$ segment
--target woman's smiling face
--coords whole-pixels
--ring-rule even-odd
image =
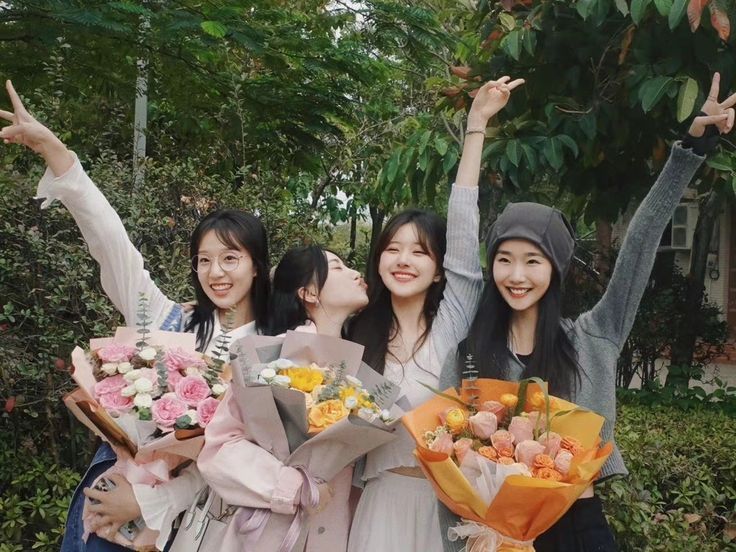
[[[425,248],[419,238],[416,227],[412,222],[401,226],[395,233],[381,254],[378,269],[381,279],[392,295],[402,298],[407,298],[426,293],[432,283],[439,281],[441,277],[435,256]]]
[[[224,310],[239,306],[249,298],[255,274],[255,270],[251,257],[243,247],[235,249],[219,240],[215,230],[210,230],[203,237],[199,245],[197,257],[197,277],[205,293],[218,309]],[[229,270],[223,270],[223,264],[226,268],[235,267]]]
[[[497,250],[493,260],[493,276],[494,282],[501,295],[508,305],[515,311],[521,312],[535,307],[548,290],[551,281],[553,268],[549,260],[544,254],[541,249],[529,241],[517,239],[502,241]]]

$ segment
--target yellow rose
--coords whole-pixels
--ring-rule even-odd
[[[349,411],[344,405],[342,401],[337,399],[333,399],[313,405],[309,412],[309,422],[311,426],[319,429],[323,429],[333,424],[348,415]]]
[[[452,434],[457,434],[463,431],[468,426],[468,419],[466,413],[462,410],[458,408],[454,408],[447,413],[446,418],[446,425]]]
[[[510,409],[515,408],[518,402],[518,398],[515,394],[507,393],[501,395],[500,400],[501,404]]]
[[[543,392],[540,391],[533,393],[529,400],[530,407],[534,410],[542,410],[546,409],[546,402],[545,397]]]
[[[280,375],[284,375],[289,377],[291,381],[290,385],[291,387],[310,394],[316,386],[322,384],[324,376],[321,370],[299,367],[294,368],[290,368],[278,371]]]

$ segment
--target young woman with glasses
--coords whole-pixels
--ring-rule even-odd
[[[72,214],[94,259],[99,263],[103,289],[129,325],[135,325],[140,294],[148,298],[151,326],[166,330],[196,332],[198,350],[207,353],[212,351],[227,322],[229,334],[234,340],[265,328],[269,289],[269,266],[266,233],[260,219],[250,214],[235,210],[224,210],[211,213],[199,222],[191,237],[191,278],[197,302],[193,309],[184,309],[160,290],[144,267],[144,260],[129,238],[119,216],[84,171],[77,157],[49,130],[31,116],[8,80],[7,87],[14,112],[0,110],[0,117],[12,123],[0,131],[3,142],[24,145],[43,157],[48,167],[38,186],[37,196],[45,198],[42,209],[58,199]],[[180,476],[154,488],[141,485],[131,485],[122,477],[112,476],[116,488],[107,492],[87,488],[97,477],[115,463],[115,453],[106,444],[100,447],[72,499],[61,552],[124,549],[109,541],[119,540],[118,528],[142,515],[148,527],[160,531],[159,549],[165,545],[173,521],[180,512],[186,509],[203,482],[195,466],[187,467]],[[90,509],[94,514],[92,528],[107,541],[91,534],[86,543],[82,539],[83,494],[100,501]]]

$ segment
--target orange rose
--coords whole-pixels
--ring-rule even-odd
[[[323,429],[346,417],[350,413],[341,400],[337,399],[333,399],[318,403],[313,405],[309,412],[309,424],[317,428]]]
[[[514,455],[514,451],[513,447],[511,448],[502,448],[497,451],[500,458],[501,457],[505,457],[512,458]]]
[[[482,456],[487,459],[493,461],[497,461],[499,456],[496,450],[491,446],[484,446],[479,448],[477,452]]]
[[[580,441],[573,437],[563,437],[560,444],[561,449],[570,451],[574,456],[579,454],[583,452],[584,450]]]
[[[510,465],[515,463],[514,459],[510,457],[504,456],[500,456],[498,460],[498,463],[504,465]]]
[[[561,481],[563,478],[562,474],[553,468],[542,467],[544,468],[538,468],[533,471],[533,476],[537,478],[546,480],[555,481]]]
[[[534,458],[533,467],[538,469],[541,468],[555,468],[554,460],[549,455],[545,454],[537,454]]]
[[[515,408],[518,402],[518,398],[515,394],[507,393],[501,395],[500,400],[501,404],[510,409]]]
[[[467,427],[468,423],[467,415],[461,408],[455,408],[446,413],[446,425],[452,434],[456,435],[463,431]]]

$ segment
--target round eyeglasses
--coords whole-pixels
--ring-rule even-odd
[[[205,273],[210,271],[215,261],[224,272],[230,272],[235,270],[239,265],[240,260],[246,257],[244,255],[240,255],[230,252],[224,252],[216,257],[212,257],[204,254],[193,256],[191,260],[193,271],[200,273]]]

